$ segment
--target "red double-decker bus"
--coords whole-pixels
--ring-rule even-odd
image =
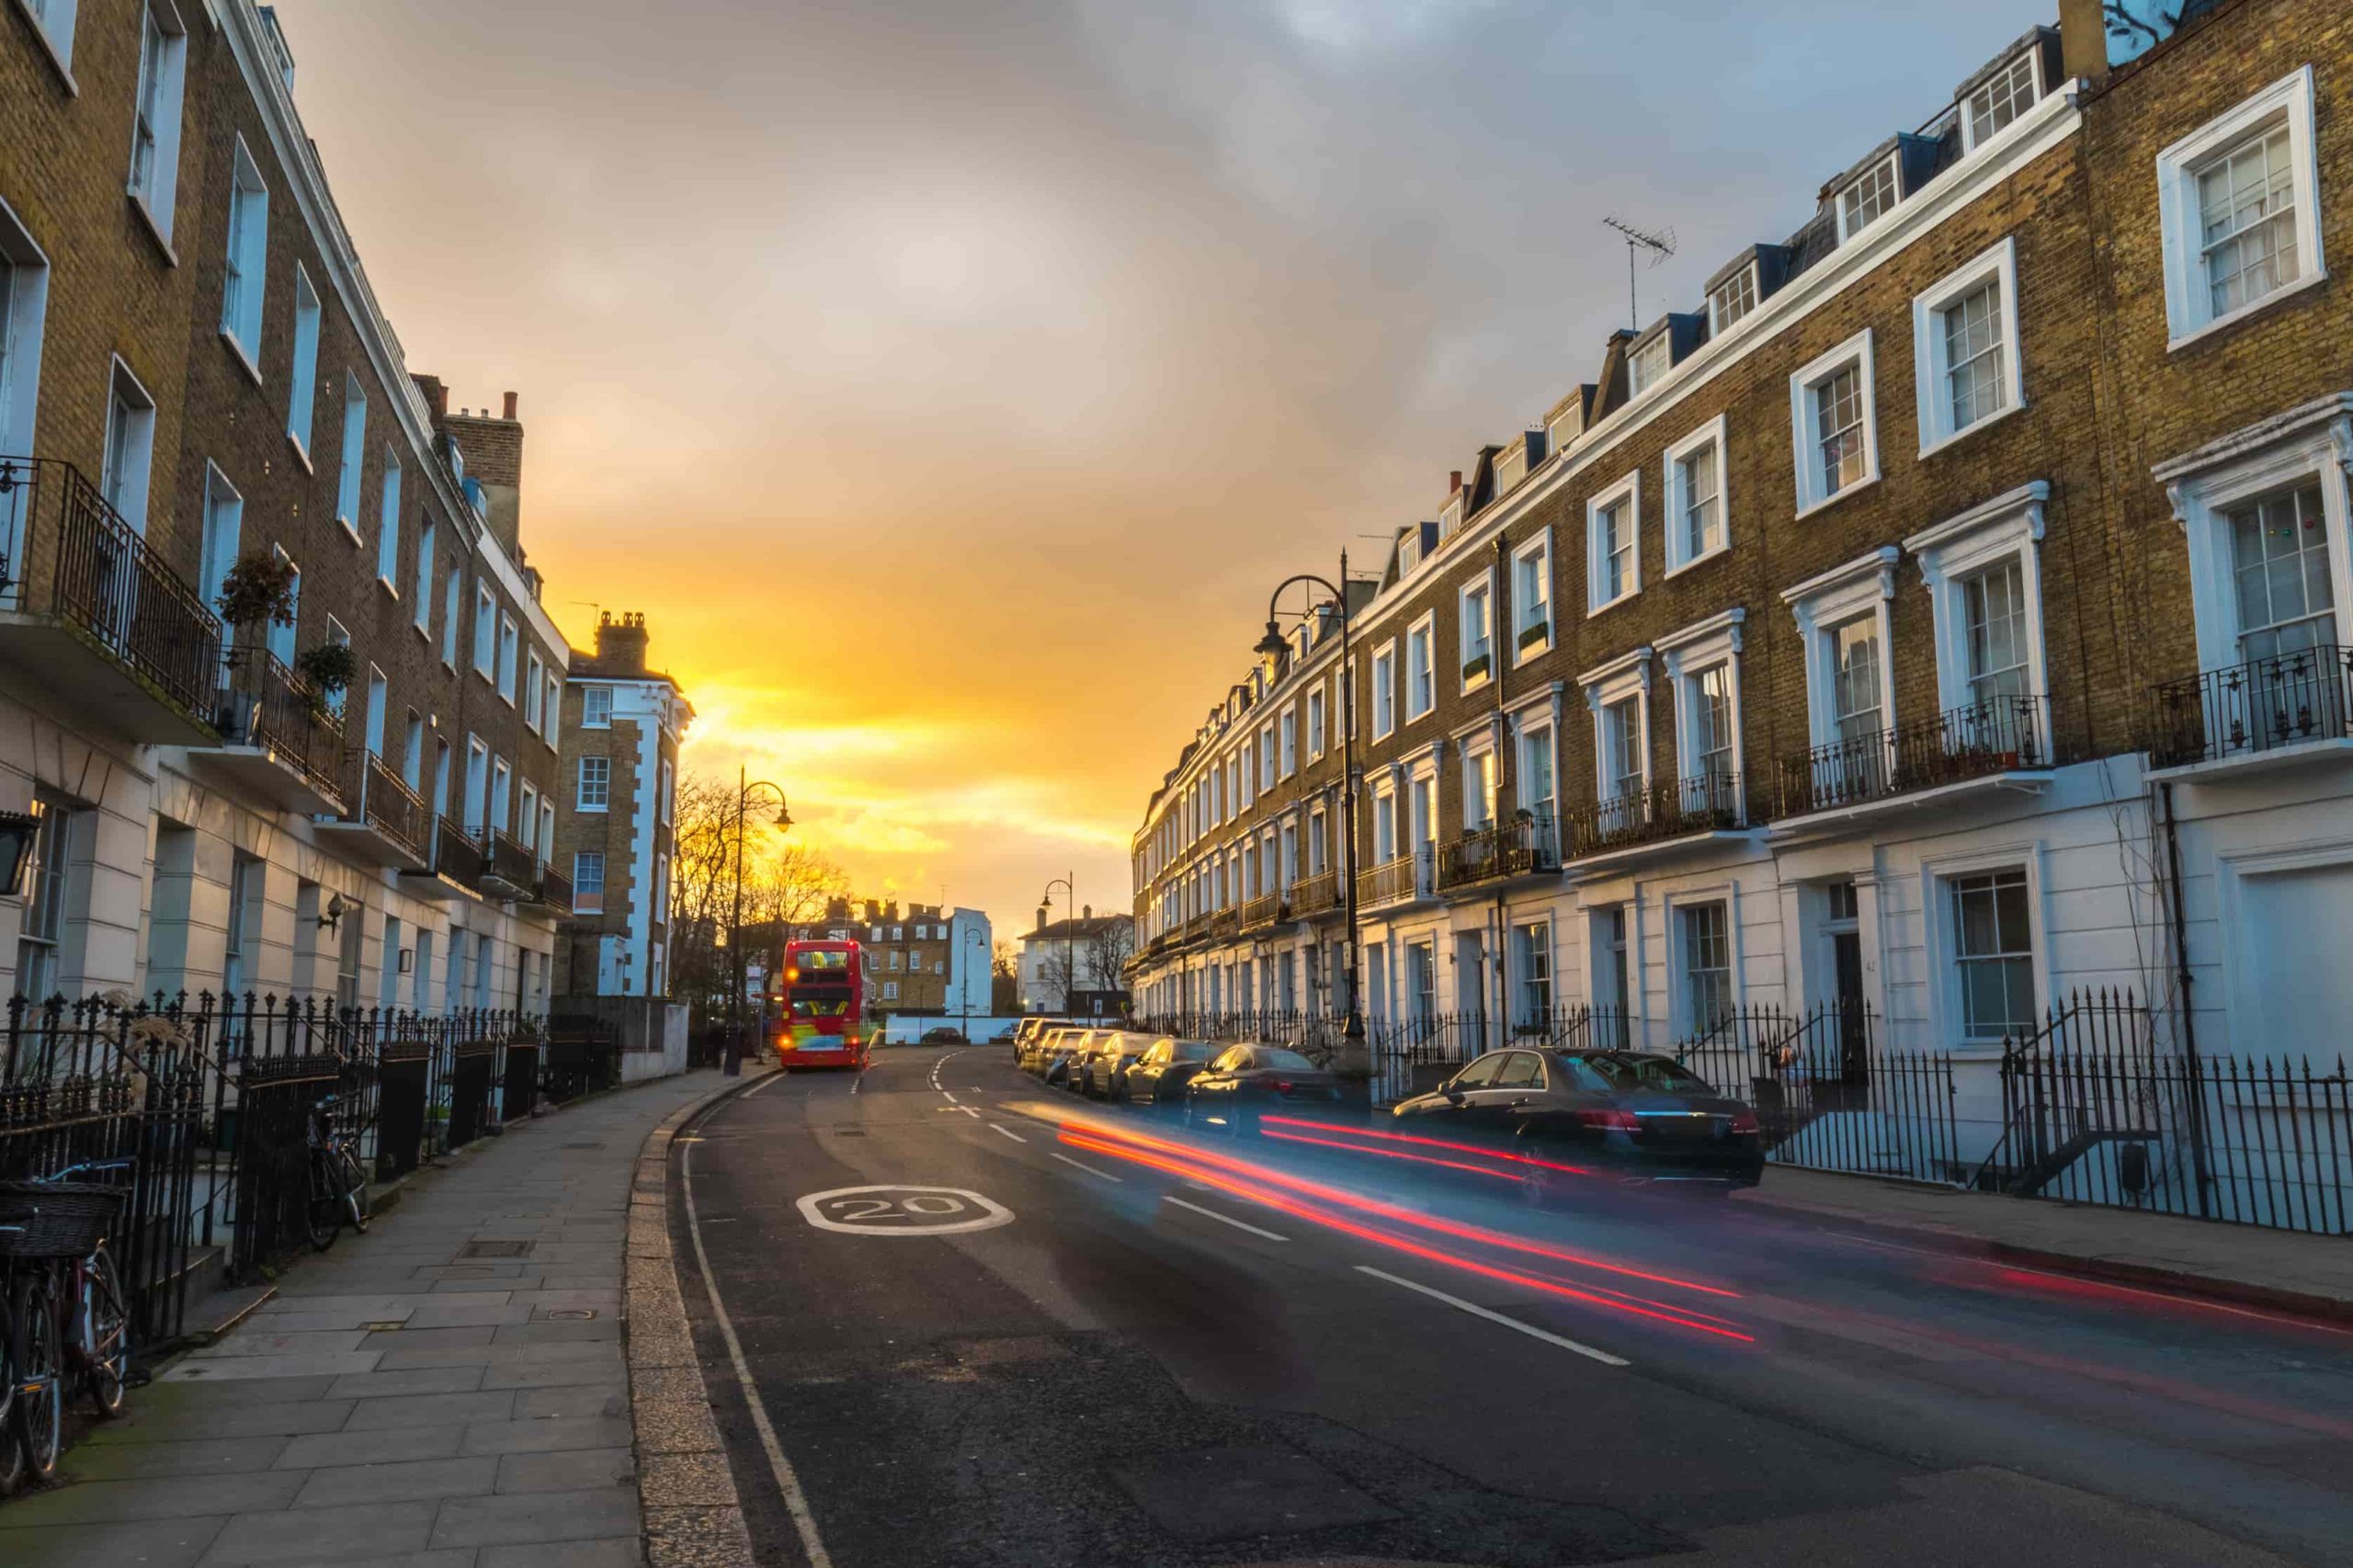
[[[860,947],[854,941],[790,941],[785,947],[779,993],[782,1018],[776,1041],[780,1065],[788,1071],[797,1067],[866,1067],[870,1049],[867,984]]]

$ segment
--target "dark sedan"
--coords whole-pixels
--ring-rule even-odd
[[[1653,1179],[1699,1182],[1722,1188],[1753,1186],[1762,1177],[1763,1152],[1758,1119],[1750,1105],[1721,1094],[1668,1056],[1625,1051],[1565,1051],[1512,1049],[1483,1054],[1437,1090],[1402,1101],[1392,1111],[1418,1135],[1439,1137],[1534,1161],[1519,1171],[1532,1197],[1541,1197],[1570,1177],[1557,1166],[1574,1163]]]
[[[1337,1079],[1300,1053],[1284,1047],[1245,1043],[1225,1049],[1185,1085],[1188,1126],[1222,1131],[1234,1137],[1256,1132],[1262,1114],[1332,1109],[1341,1098]]]
[[[1182,1105],[1186,1083],[1205,1068],[1219,1049],[1209,1042],[1164,1038],[1148,1046],[1121,1076],[1122,1096],[1127,1102],[1164,1108]]]

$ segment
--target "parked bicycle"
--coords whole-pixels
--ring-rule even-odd
[[[127,1169],[131,1159],[78,1164],[46,1177],[0,1183],[0,1257],[8,1267],[5,1338],[13,1370],[7,1381],[7,1432],[0,1435],[0,1447],[16,1447],[18,1463],[0,1466],[0,1483],[46,1479],[53,1473],[63,1442],[66,1400],[75,1386],[86,1392],[100,1418],[119,1415],[132,1381],[131,1321],[124,1291],[106,1241],[126,1194],[120,1186],[66,1179],[81,1174]]]
[[[354,1153],[358,1129],[347,1138],[338,1130],[336,1109],[343,1098],[329,1094],[313,1108],[307,1139],[309,1167],[307,1228],[313,1246],[322,1252],[332,1246],[347,1220],[357,1233],[366,1233],[370,1219],[366,1180]]]

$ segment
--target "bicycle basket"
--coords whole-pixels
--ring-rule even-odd
[[[100,1184],[0,1181],[0,1258],[77,1257],[89,1254],[111,1229],[127,1192],[122,1188]]]

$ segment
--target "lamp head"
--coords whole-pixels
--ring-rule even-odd
[[[1288,642],[1282,635],[1276,620],[1270,618],[1267,621],[1265,634],[1255,646],[1254,652],[1270,658],[1279,658],[1288,652]]]

